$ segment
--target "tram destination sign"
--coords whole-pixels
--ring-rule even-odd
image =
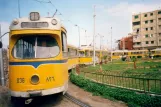
[[[41,28],[48,27],[48,23],[46,22],[22,22],[21,25],[22,28]]]

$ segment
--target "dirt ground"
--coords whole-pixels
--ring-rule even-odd
[[[68,92],[69,94],[77,99],[78,99],[87,104],[88,104],[93,107],[100,107],[98,106],[103,107],[127,107],[127,106],[124,102],[118,101],[113,101],[106,99],[103,98],[99,96],[92,96],[92,94],[83,90],[84,89],[81,89],[75,85],[70,82],[69,81],[69,85]]]
[[[93,107],[100,107],[98,106],[105,107],[126,107],[128,106],[124,103],[120,101],[113,101],[106,99],[102,98],[99,96],[92,96],[92,94],[81,89],[70,82],[69,83],[68,94],[69,94],[77,99],[78,99],[83,102]],[[52,96],[37,97],[39,98],[34,99],[32,103],[31,104],[24,106],[27,107],[80,107],[67,99],[61,96],[60,97],[56,95],[50,95]],[[10,100],[10,95],[7,87],[1,87],[0,85],[0,107],[12,107]]]

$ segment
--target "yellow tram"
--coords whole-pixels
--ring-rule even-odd
[[[74,46],[70,45],[68,45],[68,70],[70,71],[74,68],[75,68],[77,64],[79,64],[78,50],[78,48]]]
[[[63,92],[64,94],[67,90],[68,84],[68,65],[67,60],[68,62],[67,45],[67,38],[66,34],[67,32],[65,28],[61,23],[59,19],[52,17],[40,17],[39,13],[37,12],[31,12],[28,17],[16,19],[12,22],[10,26],[9,47],[9,90],[10,88],[12,98],[22,97],[23,98],[27,98],[35,96],[42,96]]]
[[[157,57],[155,58],[161,57],[161,48],[159,48],[151,50],[151,54],[150,55],[152,58]]]
[[[79,64],[86,64],[84,65],[92,64],[92,56],[90,54],[90,50],[92,49],[87,48],[83,48],[79,50]]]
[[[149,54],[148,50],[115,50],[117,51],[112,51],[112,59],[121,59],[122,57],[123,56],[134,57],[141,58],[145,58],[143,57],[148,56],[148,52]]]

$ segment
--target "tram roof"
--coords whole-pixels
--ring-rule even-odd
[[[78,49],[76,46],[69,44],[68,43],[68,47],[71,48]]]
[[[10,25],[10,30],[18,30],[33,29],[46,29],[57,30],[61,30],[59,29],[64,28],[66,30],[60,19],[55,17],[40,17],[40,19],[36,21],[32,21],[28,18],[30,17],[22,17],[24,18],[20,18],[14,19]],[[52,20],[56,20],[57,22],[57,24],[53,25],[55,24],[52,24]],[[14,22],[18,22],[15,26]]]
[[[114,50],[116,51],[111,51],[114,52],[128,52],[128,50]]]
[[[161,48],[157,48],[152,50],[150,51],[161,51]]]

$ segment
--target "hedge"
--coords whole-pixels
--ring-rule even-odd
[[[70,76],[70,78],[71,82],[80,87],[81,88],[85,89],[86,91],[91,92],[96,95],[99,95],[105,98],[113,98],[117,100],[120,100],[127,103],[129,107],[140,107],[138,106],[145,107],[161,107],[161,97],[156,96],[152,96],[145,94],[139,94],[133,91],[118,88],[110,87],[109,86],[94,82],[88,79],[86,79],[82,76],[79,75],[75,75],[75,74],[73,71]]]

